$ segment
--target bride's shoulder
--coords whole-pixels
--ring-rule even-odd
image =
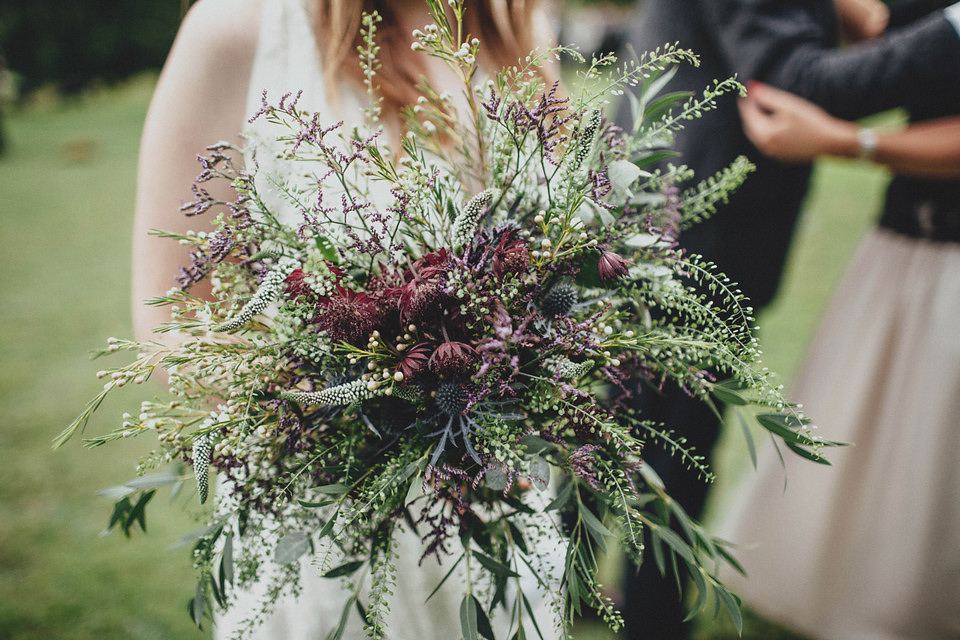
[[[200,0],[192,5],[183,20],[177,36],[177,46],[187,49],[194,55],[226,56],[228,61],[234,56],[251,57],[256,50],[262,2],[267,0]]]

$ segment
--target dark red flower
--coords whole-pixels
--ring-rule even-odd
[[[309,275],[300,268],[296,268],[285,280],[286,286],[285,292],[288,297],[294,300],[303,296],[310,296],[312,293],[311,289],[302,281]]]
[[[606,282],[619,279],[627,274],[630,262],[615,253],[608,251],[603,251],[598,261],[598,273],[601,281]]]
[[[431,344],[422,342],[408,348],[402,352],[396,370],[403,374],[405,379],[412,379],[424,371],[427,367],[432,350]]]
[[[297,268],[285,279],[286,287],[285,292],[288,297],[294,300],[301,297],[316,302],[318,298],[305,280],[312,275],[301,268]],[[325,263],[330,272],[335,278],[334,283],[339,284],[344,276],[344,272],[329,263]]]
[[[330,338],[334,343],[342,341],[359,346],[364,343],[372,330],[377,325],[379,318],[379,307],[371,297],[363,293],[357,293],[336,284],[334,294],[319,298],[315,320],[319,327],[327,331]]]
[[[406,283],[402,286],[398,304],[403,320],[417,322],[433,307],[446,296],[440,287],[445,283],[446,275],[450,268],[449,262],[450,254],[445,248],[426,255],[412,265],[406,276]]]
[[[429,368],[440,377],[449,377],[468,373],[477,361],[479,354],[474,348],[462,342],[450,341],[441,344],[435,349],[429,359]]]
[[[529,259],[527,243],[521,239],[516,239],[517,229],[511,229],[503,234],[494,252],[492,260],[492,269],[497,278],[502,278],[509,273],[518,273],[526,271],[529,263]]]

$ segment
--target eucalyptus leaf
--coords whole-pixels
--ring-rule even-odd
[[[702,574],[699,571],[691,570],[690,575],[697,589],[697,597],[695,602],[690,608],[683,622],[688,622],[695,618],[699,612],[703,611],[707,604],[708,587]]]
[[[565,482],[561,487],[556,496],[544,509],[544,511],[549,511],[561,508],[571,499],[574,487],[573,482]]]
[[[197,582],[194,597],[191,602],[191,615],[194,622],[198,628],[202,628],[202,622],[206,599],[204,582],[202,580]]]
[[[624,193],[642,176],[651,174],[640,169],[631,162],[624,160],[613,160],[607,167],[607,175],[612,187],[616,193]]]
[[[178,483],[180,480],[179,476],[170,472],[157,472],[135,478],[123,484],[98,491],[98,495],[113,498],[121,498],[143,489],[149,489]]]
[[[319,508],[327,506],[337,502],[333,500],[326,500],[317,502],[302,500],[298,500],[299,505],[306,508]]]
[[[322,494],[333,495],[338,495],[348,493],[351,489],[349,486],[341,484],[332,484],[319,487],[314,487],[312,490]]]
[[[222,585],[233,584],[234,578],[233,549],[233,533],[228,533],[224,538],[224,543],[223,550],[221,554],[220,573],[221,581]]]
[[[425,601],[429,601],[439,590],[442,586],[453,573],[456,568],[460,563],[466,556],[465,552],[459,556],[457,560],[440,581],[427,597]]]
[[[605,554],[607,550],[604,538],[613,536],[613,533],[608,530],[602,523],[585,505],[581,504],[579,511],[581,518],[591,537]]]
[[[640,464],[639,471],[641,475],[652,488],[662,489],[666,486],[663,481],[652,467],[648,464]]]
[[[666,527],[659,527],[656,531],[659,536],[670,546],[673,551],[684,559],[688,564],[695,565],[696,561],[689,545],[674,531]]]
[[[749,404],[749,400],[740,393],[733,384],[716,384],[711,387],[711,392],[717,400],[726,404],[736,406],[745,406]]]
[[[739,601],[723,587],[715,589],[716,595],[724,607],[731,619],[737,631],[738,635],[742,634],[743,622]]]
[[[473,599],[477,616],[477,627],[479,634],[488,640],[496,640],[492,628],[490,621],[480,602],[475,597],[471,595]]]
[[[147,530],[145,518],[147,505],[156,493],[156,489],[152,489],[143,493],[137,502],[130,511],[124,524],[123,528],[125,535],[129,536],[129,530],[135,523],[139,525],[141,529],[145,534]]]
[[[487,471],[484,477],[484,481],[488,488],[494,491],[503,491],[507,485],[507,475],[500,469],[495,468]]]
[[[752,432],[748,424],[741,411],[737,410],[735,413],[744,436],[751,461],[754,469],[757,470],[758,460],[756,447]]]
[[[419,471],[411,481],[408,488],[407,493],[404,499],[404,506],[407,506],[423,495],[423,480],[422,475]]]
[[[97,495],[114,499],[119,499],[128,496],[137,491],[138,490],[125,485],[119,485],[98,491]]]
[[[537,435],[529,435],[521,438],[520,445],[526,448],[529,452],[540,455],[547,453],[555,452],[558,449],[556,445]],[[594,254],[599,258],[599,251]]]
[[[310,548],[310,540],[308,535],[302,531],[294,531],[283,536],[278,542],[275,549],[274,560],[277,564],[284,565],[290,564],[296,561],[302,556],[308,552]]]
[[[533,611],[533,609],[527,597],[524,593],[521,593],[521,599],[524,607],[527,611],[529,616],[529,620],[531,621],[538,636],[540,640],[544,640],[544,636],[540,629]]]
[[[351,597],[346,603],[339,619],[338,626],[329,633],[326,640],[341,640],[348,620],[350,611],[356,599],[355,597]]]
[[[528,468],[529,476],[534,485],[541,489],[547,488],[550,478],[550,465],[546,460],[538,455],[530,457]]]
[[[477,616],[477,608],[474,603],[475,601],[471,594],[466,594],[461,603],[460,610],[461,630],[463,634],[463,640],[479,640],[479,634]]]
[[[221,529],[223,525],[219,523],[215,523],[205,527],[194,530],[186,534],[167,548],[168,551],[175,550],[184,547],[197,540],[209,537]]]
[[[650,108],[648,105],[666,86],[675,76],[678,71],[679,67],[675,65],[666,69],[658,76],[644,86],[641,98],[645,107],[644,111],[648,112]]]
[[[661,236],[655,234],[645,233],[637,233],[625,239],[623,243],[627,246],[635,248],[644,248],[652,246],[661,241]]]
[[[178,475],[168,472],[159,472],[148,474],[134,479],[123,484],[134,489],[144,489],[160,487],[177,483],[180,479]]]
[[[640,191],[630,195],[630,203],[636,205],[658,205],[666,203],[666,196],[662,194],[644,191]]]

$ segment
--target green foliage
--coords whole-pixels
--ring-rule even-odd
[[[147,70],[158,70],[165,59],[175,36],[185,4],[177,0],[154,1],[142,0],[124,0],[122,8],[110,0],[32,0],[28,2],[7,2],[0,5],[0,50],[6,54],[8,66],[21,77],[24,92],[46,84],[53,84],[68,93],[77,93],[99,79],[113,83]]]

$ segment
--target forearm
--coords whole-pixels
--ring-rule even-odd
[[[951,179],[960,178],[960,116],[917,123],[901,131],[878,131],[876,137],[876,146],[870,155],[872,160],[887,167],[895,173],[922,177]],[[830,127],[831,135],[822,142],[822,154],[850,158],[862,157],[864,153],[859,136],[860,127],[850,122],[838,122],[835,127]]]
[[[900,132],[882,133],[878,135],[875,156],[876,161],[887,166],[896,173],[935,178],[960,178],[960,116],[917,123]]]

